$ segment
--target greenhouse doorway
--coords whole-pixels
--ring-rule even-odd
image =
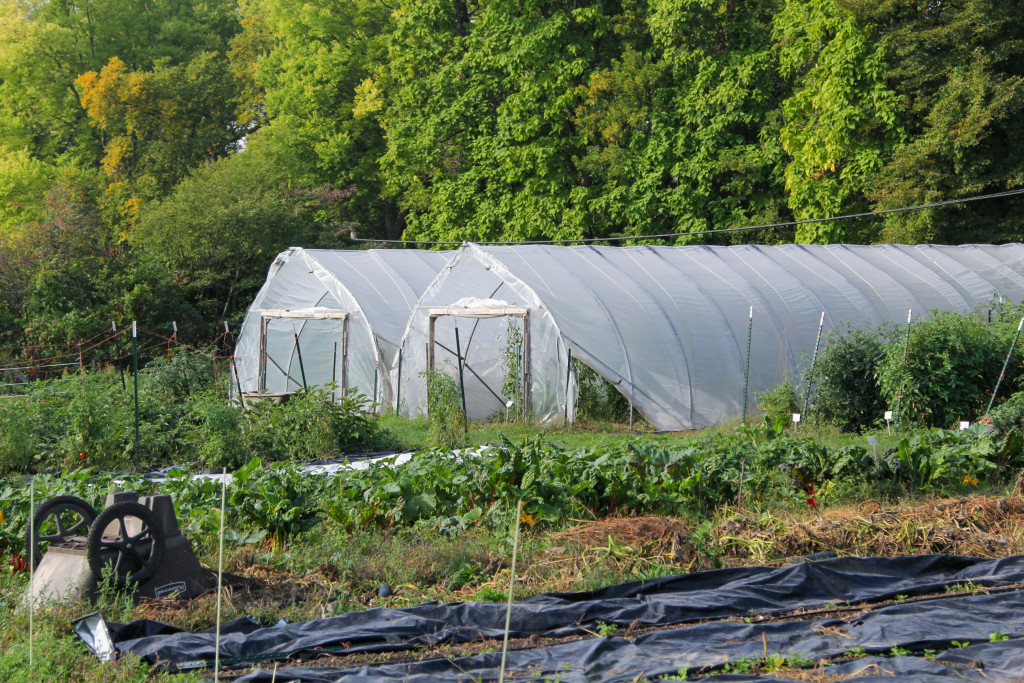
[[[343,396],[348,392],[348,383],[349,311],[317,307],[297,310],[254,309],[260,316],[258,386],[261,393],[292,393],[300,389],[327,385],[333,383],[338,385]]]
[[[429,308],[429,338],[426,351],[427,370],[431,373],[436,371],[451,375],[458,383],[460,364],[465,391],[466,410],[471,421],[503,416],[507,418],[527,416],[531,410],[531,352],[530,313],[527,307],[482,304],[476,305]],[[461,326],[458,319],[466,319]]]

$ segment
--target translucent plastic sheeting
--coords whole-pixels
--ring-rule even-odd
[[[508,398],[502,390],[508,375],[501,362],[510,353],[503,334],[512,316],[464,319],[456,309],[442,310],[468,298],[487,300],[490,307],[526,307],[530,330],[523,365],[529,370],[529,409],[542,420],[572,419],[577,391],[566,354],[582,360],[615,386],[659,430],[695,429],[743,414],[748,335],[750,331],[750,370],[747,408],[754,406],[756,395],[783,381],[796,379],[813,352],[819,318],[824,311],[826,331],[843,321],[859,328],[906,320],[910,309],[916,318],[933,310],[965,311],[1000,296],[1013,301],[1024,300],[1024,245],[808,246],[567,247],[536,245],[491,247],[466,244],[425,291],[413,313],[401,344],[407,369],[402,373],[402,414],[422,414],[426,409],[426,385],[418,370],[427,367],[430,350],[430,317],[434,317],[434,368],[456,376],[454,322],[459,319],[460,345],[465,348],[467,408],[471,418],[500,415]]]
[[[376,401],[385,403],[393,400],[387,372],[393,361],[409,316],[421,293],[447,262],[452,253],[414,250],[309,250],[293,247],[278,255],[269,270],[267,280],[247,312],[235,352],[241,392],[292,392],[304,386],[322,386],[332,381],[370,397],[376,389]]]

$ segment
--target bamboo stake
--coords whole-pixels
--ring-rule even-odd
[[[507,604],[503,646],[499,678],[499,683],[503,683],[505,674],[512,606],[516,567],[517,553],[519,543],[521,516],[522,518],[522,500],[520,499],[517,504],[515,524],[513,554],[510,572],[510,580]]]

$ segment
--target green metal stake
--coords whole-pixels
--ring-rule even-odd
[[[904,387],[906,366],[908,354],[911,327],[912,309],[908,309],[907,324],[907,331],[904,352],[902,362],[900,387],[897,399],[897,404],[893,422],[898,431],[903,391]]]
[[[1024,318],[1022,318],[1018,327],[1005,361],[986,411],[986,416],[990,413],[1002,381],[1005,377],[1005,373],[1024,324]]]
[[[461,352],[459,332],[456,317],[455,322],[455,328],[456,350],[459,373],[460,390],[462,402],[464,421],[464,438],[468,438],[468,414],[466,406],[466,401],[464,385],[463,366]]]
[[[821,314],[818,331],[813,353],[812,360],[808,376],[807,384],[803,406],[803,414],[806,415],[808,410],[809,400],[813,378],[813,374],[819,349],[825,314],[824,310]]]
[[[743,414],[742,421],[745,425],[746,420],[748,396],[750,363],[752,331],[753,308],[751,305],[750,309],[748,323],[748,341],[746,357],[745,377],[744,381],[743,404]]]
[[[139,415],[138,380],[138,353],[137,330],[136,321],[132,321],[133,360],[134,384],[135,418],[135,470],[138,471],[140,460],[140,438]]]

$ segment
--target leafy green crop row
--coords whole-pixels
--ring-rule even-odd
[[[396,455],[367,463],[366,467],[313,476],[293,462],[262,464],[257,457],[235,472],[227,491],[228,537],[239,543],[266,540],[279,551],[287,540],[325,521],[347,530],[427,528],[454,536],[475,525],[504,530],[519,499],[529,523],[558,527],[570,520],[622,514],[658,514],[704,518],[723,505],[736,504],[741,495],[745,507],[790,505],[819,507],[838,488],[872,482],[879,496],[907,491],[946,494],[964,491],[1022,465],[1020,448],[980,429],[962,431],[922,430],[904,437],[890,452],[875,455],[859,445],[829,449],[806,437],[790,437],[742,426],[732,433],[718,433],[667,447],[644,437],[614,445],[581,449],[564,449],[538,439],[504,443],[472,451],[422,450],[400,465]],[[221,485],[215,479],[196,477],[186,470],[173,470],[159,488],[173,496],[182,526],[197,544],[214,539],[219,522]],[[43,475],[35,478],[37,500],[69,492],[97,504],[112,486],[111,477],[80,470],[58,477]],[[0,485],[0,510],[6,517],[0,535],[9,548],[18,548],[28,514],[28,486],[20,481]],[[118,485],[145,493],[156,489],[152,481],[135,477]]]

